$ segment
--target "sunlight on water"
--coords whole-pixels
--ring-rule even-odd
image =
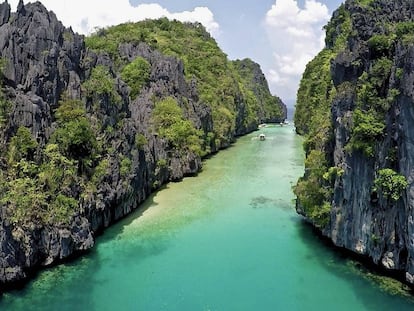
[[[0,301],[0,310],[354,310],[413,310],[414,303],[405,298],[388,294],[359,274],[348,259],[342,257],[323,244],[295,213],[291,188],[303,171],[303,158],[300,139],[294,135],[293,127],[270,127],[262,129],[268,139],[264,141],[255,140],[259,132],[243,137],[233,146],[208,160],[199,176],[169,185],[153,196],[135,213],[114,226],[98,239],[96,247],[87,255],[69,264],[59,266],[40,273],[24,290],[5,294]]]

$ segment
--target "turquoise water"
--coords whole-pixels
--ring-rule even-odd
[[[322,243],[294,212],[291,186],[303,172],[303,159],[300,139],[294,135],[292,127],[271,127],[260,130],[269,138],[263,142],[256,139],[257,132],[239,139],[235,145],[206,161],[203,172],[198,176],[170,185],[150,198],[139,211],[115,225],[98,238],[96,247],[88,254],[73,262],[50,269],[41,273],[22,290],[5,294],[0,300],[0,310],[353,310],[414,310],[414,303],[403,297],[389,295],[355,271],[347,260],[343,258]]]

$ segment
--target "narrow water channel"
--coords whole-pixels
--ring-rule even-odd
[[[414,303],[406,298],[390,295],[356,272],[348,262],[319,240],[295,213],[291,186],[303,172],[303,157],[300,139],[294,134],[292,126],[280,127],[268,127],[239,139],[235,145],[206,161],[203,170],[198,176],[170,185],[150,198],[140,210],[111,228],[98,238],[96,247],[87,255],[71,263],[59,266],[40,273],[24,290],[4,294],[0,299],[0,310],[181,310],[353,310],[414,310]],[[267,138],[264,142],[255,138],[263,131]]]

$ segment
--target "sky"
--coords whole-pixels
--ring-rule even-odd
[[[71,26],[74,31],[87,35],[98,28],[117,24],[129,21],[137,21],[149,18],[165,17],[182,21],[201,22],[217,41],[219,45],[230,59],[242,59],[248,57],[260,64],[269,84],[272,93],[280,97],[290,106],[294,105],[299,82],[306,65],[324,46],[324,33],[322,28],[328,21],[334,10],[341,4],[342,0],[197,0],[55,0],[40,0],[48,9],[54,11],[58,18],[66,26]],[[9,0],[13,11],[17,6],[18,0]],[[23,0],[25,3],[34,1]]]

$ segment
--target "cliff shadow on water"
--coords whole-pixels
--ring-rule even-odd
[[[156,211],[158,203],[154,201],[155,192],[136,210],[128,216],[118,221],[116,225],[107,229],[102,235],[95,237],[98,245],[80,256],[75,256],[71,259],[30,274],[24,282],[11,284],[0,297],[0,302],[8,306],[12,306],[13,310],[27,310],[28,306],[34,310],[42,310],[47,306],[48,310],[73,310],[74,307],[95,309],[96,303],[94,294],[95,288],[105,287],[111,284],[111,274],[101,273],[109,265],[116,265],[118,268],[110,267],[110,271],[117,270],[129,273],[127,267],[136,265],[150,257],[159,255],[168,248],[169,240],[172,236],[173,232],[167,237],[156,229],[152,229],[147,226],[134,225],[134,222],[141,222],[150,208]],[[155,221],[151,223],[156,228],[162,226]],[[73,290],[74,286],[78,290]]]
[[[300,238],[309,250],[308,254],[303,257],[304,262],[317,260],[321,266],[331,274],[351,284],[356,297],[366,306],[366,310],[392,310],[397,305],[400,310],[412,310],[414,302],[413,291],[409,285],[403,282],[404,278],[401,274],[398,275],[376,265],[367,257],[359,255],[345,248],[339,248],[327,237],[311,224],[305,220],[299,221],[293,221]],[[380,297],[378,294],[378,290],[384,293]]]

